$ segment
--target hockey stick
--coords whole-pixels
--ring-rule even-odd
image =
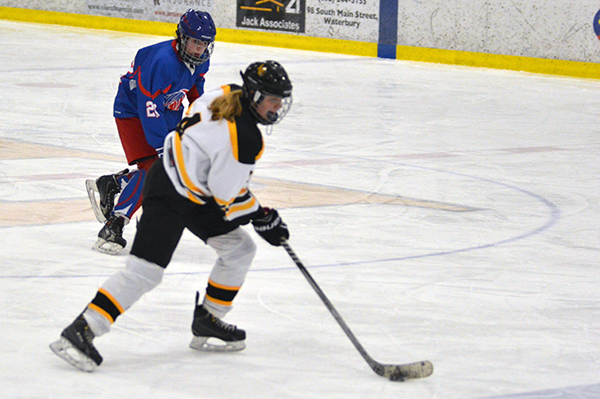
[[[406,379],[413,379],[427,377],[433,373],[433,364],[429,361],[421,361],[412,363],[395,365],[389,364],[383,364],[376,361],[369,355],[352,332],[344,320],[313,278],[294,251],[287,240],[282,239],[281,243],[291,258],[321,299],[330,312],[359,352],[375,373],[393,381],[403,381]]]

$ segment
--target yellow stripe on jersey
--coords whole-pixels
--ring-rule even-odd
[[[258,209],[256,199],[252,196],[250,196],[248,200],[248,201],[241,203],[232,205],[225,214],[229,219],[232,214],[237,213],[238,213],[251,209],[255,210]],[[257,209],[252,209],[255,208]]]
[[[206,202],[200,197],[206,197],[207,195],[198,187],[192,182],[186,170],[185,165],[181,141],[181,138],[179,134],[173,134],[174,150],[174,154],[176,162],[176,169],[179,175],[180,179],[183,183],[185,187],[188,192],[188,198],[193,202],[202,205]]]
[[[239,162],[239,149],[238,144],[237,123],[226,120],[228,127],[232,149],[233,155],[235,159]],[[226,199],[222,199],[214,196],[215,202],[223,208],[227,212],[228,207],[235,201],[235,198]],[[225,86],[228,88],[229,90],[229,86]]]
[[[229,129],[230,135],[230,139],[232,146],[232,150],[234,158],[240,163],[239,148],[239,144],[237,127],[236,123],[227,121]],[[261,157],[263,153],[264,149],[264,140],[262,140],[261,148],[259,152],[255,157],[255,161],[258,161]]]
[[[220,206],[225,209],[228,208],[231,203],[236,199],[234,198],[228,201],[213,196],[214,199],[216,203]]]
[[[230,135],[230,138],[232,146],[233,155],[235,159],[239,162],[239,152],[238,137],[237,126],[235,122],[233,122],[227,121]]]
[[[263,146],[262,144],[261,149],[257,156],[256,155],[255,161],[258,161],[261,157],[263,153],[265,148],[264,141],[265,140],[261,140],[263,141]]]

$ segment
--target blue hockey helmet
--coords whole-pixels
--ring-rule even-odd
[[[214,42],[216,34],[216,27],[211,15],[207,12],[190,9],[181,16],[177,29],[177,37],[179,54],[183,60],[185,62],[195,66],[199,65],[205,62],[211,57],[214,46]],[[200,45],[204,45],[205,49],[201,53],[197,51]]]

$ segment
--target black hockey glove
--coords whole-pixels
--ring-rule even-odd
[[[264,239],[272,245],[280,247],[282,239],[289,239],[289,233],[287,225],[282,220],[278,213],[275,209],[263,208],[265,212],[263,216],[258,217],[252,220],[252,223],[256,232]]]

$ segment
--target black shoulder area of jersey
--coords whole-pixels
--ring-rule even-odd
[[[257,160],[263,149],[263,142],[262,135],[257,125],[256,120],[249,109],[247,102],[243,97],[242,100],[242,106],[243,110],[241,115],[235,118],[237,127],[237,154],[235,148],[233,149],[238,161],[245,164],[254,164]]]
[[[230,91],[233,91],[242,90],[242,87],[240,85],[236,84],[228,84],[229,88],[230,86]]]

